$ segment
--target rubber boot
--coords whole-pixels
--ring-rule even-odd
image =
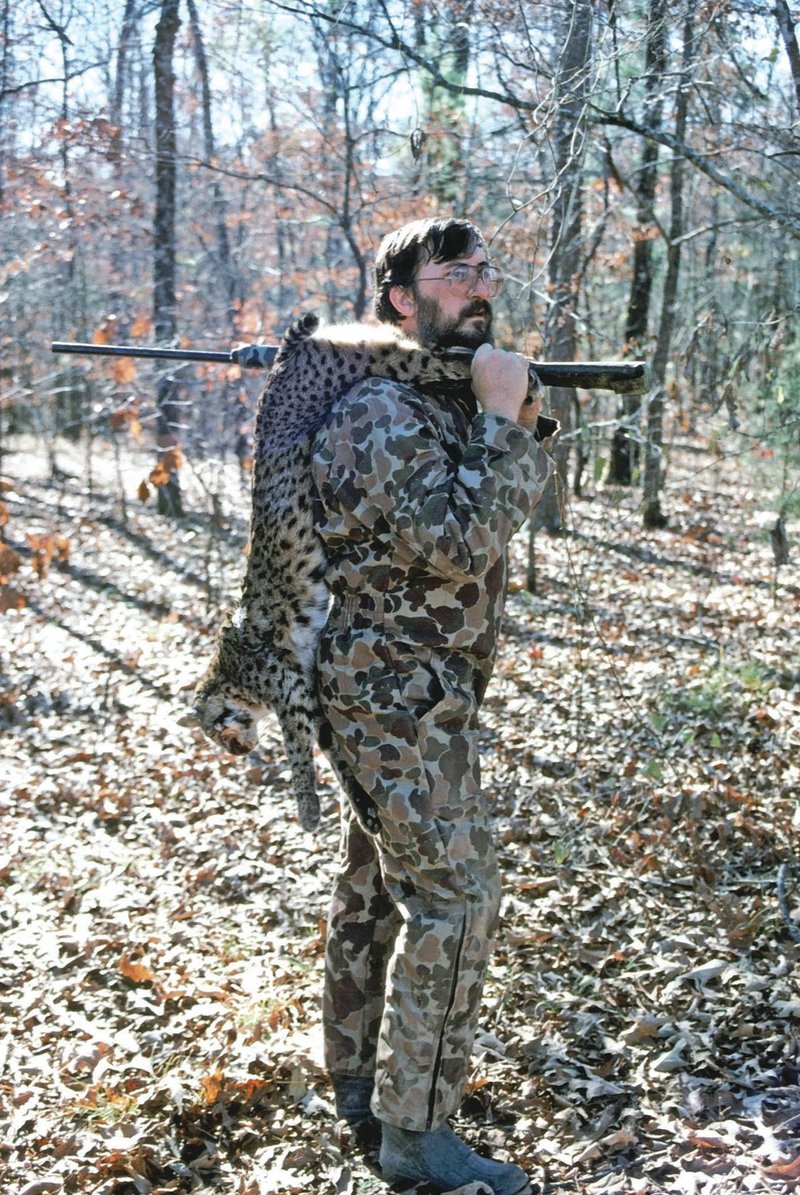
[[[382,1122],[382,1142],[379,1160],[383,1179],[397,1190],[406,1190],[418,1182],[428,1182],[442,1193],[473,1183],[483,1183],[492,1195],[533,1195],[533,1189],[523,1170],[515,1165],[500,1163],[481,1157],[465,1143],[445,1124],[430,1132],[413,1132]]]

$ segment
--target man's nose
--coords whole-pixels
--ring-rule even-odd
[[[490,288],[482,273],[478,273],[475,277],[475,281],[470,290],[468,296],[470,298],[479,294],[484,298],[488,299],[490,296]]]

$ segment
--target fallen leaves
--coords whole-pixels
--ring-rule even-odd
[[[40,581],[45,578],[49,570],[51,563],[54,558],[60,563],[64,563],[69,560],[70,552],[70,541],[65,537],[54,533],[38,534],[27,533],[26,538],[27,542],[32,552],[32,566]]]
[[[770,1176],[779,1178],[788,1181],[800,1180],[800,1153],[792,1161],[779,1163],[774,1164],[764,1168],[764,1173]]]
[[[776,876],[783,865],[785,918],[798,921],[796,854],[800,776],[797,663],[787,649],[796,619],[795,594],[761,583],[769,546],[745,541],[732,558],[725,481],[715,477],[702,518],[725,542],[695,532],[640,534],[636,512],[609,508],[604,498],[575,509],[580,536],[537,540],[542,593],[524,592],[524,542],[518,542],[506,634],[483,718],[484,785],[495,815],[505,890],[502,922],[459,1130],[472,1142],[524,1163],[545,1189],[712,1195],[792,1191],[798,1180],[798,949],[776,899]],[[4,833],[0,871],[4,949],[0,993],[4,1195],[40,1187],[70,1195],[150,1195],[212,1188],[234,1195],[299,1192],[377,1195],[383,1188],[337,1132],[322,1063],[318,1028],[324,920],[337,843],[334,779],[320,759],[326,821],[313,841],[295,825],[277,728],[269,724],[257,758],[230,761],[179,720],[211,643],[218,608],[237,587],[247,498],[236,470],[225,502],[235,534],[223,542],[192,525],[173,526],[138,506],[122,525],[112,496],[87,502],[78,481],[62,483],[57,499],[70,528],[68,559],[60,560],[49,485],[29,459],[7,497],[19,535],[4,545],[22,564],[4,575],[36,587],[36,609],[21,609],[3,622],[11,643],[0,680]],[[126,437],[125,474],[131,495],[151,461]],[[113,496],[117,469],[111,459],[103,484]],[[693,503],[704,492],[688,467]],[[761,629],[753,669],[753,627]]]

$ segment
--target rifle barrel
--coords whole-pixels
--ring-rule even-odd
[[[648,388],[644,362],[532,362],[532,367],[543,385],[549,387],[609,390],[617,393],[644,394]]]
[[[608,390],[621,394],[644,394],[648,388],[644,362],[531,362],[531,366],[544,386],[563,388],[577,388]],[[50,349],[55,353],[67,353],[83,355],[114,356],[235,364],[245,368],[270,368],[279,349],[274,345],[245,345],[229,351],[218,351],[71,342],[53,342]],[[464,350],[464,355],[471,355],[471,350]]]
[[[52,342],[51,351],[55,353],[68,353],[84,355],[117,356],[194,361],[224,362],[231,363],[234,359],[231,352],[182,349],[173,349],[154,347],[83,343],[73,342]]]

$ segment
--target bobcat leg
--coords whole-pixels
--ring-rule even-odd
[[[298,818],[303,829],[312,831],[320,824],[320,807],[316,784],[316,773],[314,759],[315,739],[313,717],[304,709],[289,705],[277,712],[285,748],[292,775],[292,785],[297,804]]]

